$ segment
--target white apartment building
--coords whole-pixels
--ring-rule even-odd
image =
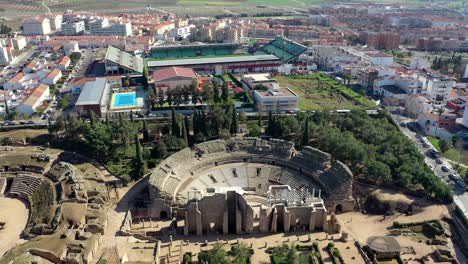
[[[375,79],[373,87],[376,93],[385,96],[385,94],[390,95],[384,89],[392,86],[402,91],[406,94],[414,94],[418,93],[420,87],[420,83],[415,79],[409,76],[403,76],[394,75],[390,76],[387,76]],[[393,89],[389,90],[397,91]]]
[[[462,124],[467,128],[468,128],[468,102],[465,106],[465,110],[464,111]]]
[[[195,26],[192,25],[191,26],[187,26],[175,28],[171,30],[171,33],[173,37],[177,40],[180,40],[185,39],[189,37],[191,33],[191,28]]]
[[[433,110],[433,107],[430,101],[425,97],[421,95],[411,95],[406,97],[405,104],[405,110],[409,117],[415,119],[422,115],[429,113]]]
[[[49,14],[45,16],[45,17],[49,19],[50,23],[50,27],[52,31],[60,31],[62,26],[63,18],[64,17],[60,14]]]
[[[132,31],[131,24],[130,22],[126,23],[120,23],[110,24],[108,20],[106,18],[102,19],[97,19],[89,22],[89,29],[92,35],[109,35],[124,36],[128,36],[132,35]]]
[[[452,89],[456,84],[454,80],[448,78],[426,74],[417,74],[417,79],[421,82],[422,86],[422,93],[428,95],[434,105],[439,105],[441,106],[446,104],[449,98],[449,94]]]
[[[50,21],[48,18],[44,17],[36,17],[27,20],[23,22],[23,31],[25,35],[47,35],[51,33],[51,28]]]
[[[373,65],[392,66],[394,63],[393,56],[382,53],[367,53],[363,55],[362,59],[367,62]]]
[[[85,33],[85,22],[83,21],[70,21],[68,22],[63,24],[62,27],[62,31],[64,35],[81,35]]]
[[[3,66],[7,65],[11,63],[13,59],[13,57],[12,57],[8,47],[0,47],[0,65]]]
[[[14,38],[13,37],[11,41],[15,50],[21,51],[22,50],[27,46],[27,42],[25,37],[21,36],[18,36]]]

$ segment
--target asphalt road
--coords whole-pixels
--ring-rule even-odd
[[[454,198],[455,202],[468,217],[468,192],[467,192],[448,178],[448,175],[452,173],[456,173],[452,167],[448,160],[442,157],[440,158],[443,162],[443,164],[437,164],[435,159],[431,158],[427,155],[428,151],[433,147],[424,147],[417,137],[416,138],[417,133],[412,131],[405,126],[405,127],[400,126],[401,123],[413,122],[414,120],[394,113],[390,113],[392,118],[398,126],[401,132],[403,133],[414,142],[418,149],[425,157],[425,161],[427,165],[434,169],[434,173],[451,187],[454,194]],[[445,172],[441,169],[443,165],[449,169],[449,172]]]

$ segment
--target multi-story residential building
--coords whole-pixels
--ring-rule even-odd
[[[370,53],[365,53],[362,57],[363,60],[373,65],[391,66],[394,64],[393,57],[393,56],[384,53],[378,52],[380,53],[368,52]]]
[[[191,35],[190,36],[191,40],[198,41],[203,41],[208,42],[213,41],[215,36],[214,32],[214,27],[212,26],[207,26],[203,25],[203,26],[193,28],[191,31]]]
[[[13,38],[10,38],[9,41],[10,42],[9,46],[14,48],[15,50],[20,51],[24,49],[26,47],[27,43],[26,38],[22,36],[17,36]]]
[[[46,35],[51,33],[51,28],[49,19],[45,17],[34,17],[23,22],[23,31],[25,35]]]
[[[382,49],[386,49],[390,50],[399,49],[400,41],[400,37],[399,33],[395,32],[362,32],[360,35],[360,39],[365,42],[367,46],[371,48]]]
[[[272,39],[276,37],[277,36],[283,36],[284,34],[284,29],[282,28],[259,28],[253,27],[248,30],[248,36],[254,38],[270,38]]]
[[[63,24],[62,27],[62,31],[64,35],[81,35],[85,33],[85,22],[83,21],[70,21],[68,22]]]
[[[395,68],[391,67],[374,67],[371,66],[367,67],[361,68],[357,70],[356,75],[357,83],[361,86],[368,89],[372,89],[374,84],[374,82],[377,78],[385,76],[389,76],[394,75],[396,71]]]
[[[433,107],[429,99],[428,100],[425,96],[419,95],[410,95],[406,97],[405,104],[405,110],[408,116],[415,119],[419,117],[421,114],[425,114],[430,113],[433,109]]]
[[[462,123],[467,129],[468,127],[468,101],[467,104],[466,103],[464,112],[463,116]]]
[[[177,40],[181,40],[185,39],[189,37],[191,33],[191,30],[192,26],[185,26],[181,27],[173,28],[171,31],[172,36]]]
[[[1,47],[0,45],[0,65],[2,65],[2,66],[10,64],[12,62],[13,58],[10,47]]]
[[[433,75],[429,74],[416,74],[416,77],[419,82],[421,82],[421,87],[422,93],[428,95],[434,105],[442,106],[446,104],[448,100],[450,92],[455,85],[455,81],[451,79],[443,77]]]
[[[420,50],[429,51],[447,51],[468,52],[468,41],[465,37],[453,38],[445,37],[443,38],[421,38],[417,40],[416,45],[416,49]]]
[[[48,14],[44,16],[49,19],[50,23],[50,27],[52,31],[60,31],[62,26],[63,18],[64,17],[60,14]]]
[[[90,33],[93,35],[104,35],[124,36],[128,36],[132,35],[132,28],[131,23],[120,23],[110,24],[106,17],[105,19],[98,19],[90,21],[89,24]]]
[[[392,98],[402,100],[406,99],[406,96],[412,94],[416,94],[420,88],[420,84],[418,80],[412,77],[404,75],[394,75],[390,76],[380,77],[375,80],[373,85],[374,93],[385,98]]]

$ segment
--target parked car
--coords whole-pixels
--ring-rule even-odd
[[[35,124],[34,121],[31,120],[26,123],[28,124]]]
[[[436,150],[435,149],[431,149],[430,151],[430,155],[431,153],[432,157],[437,158],[441,157],[440,156],[440,152],[439,152]]]
[[[456,183],[458,186],[464,189],[466,187],[466,183],[462,180],[458,180]]]
[[[439,164],[443,164],[443,161],[440,159],[436,159],[436,163]]]
[[[442,166],[441,169],[443,172],[449,172],[449,170],[446,166]]]

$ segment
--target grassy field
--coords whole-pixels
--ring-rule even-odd
[[[293,76],[279,76],[275,77],[279,82],[282,87],[288,87],[299,95],[299,108],[302,110],[320,110],[327,109],[331,110],[336,109],[368,109],[372,108],[376,105],[366,97],[353,91],[338,83],[332,79],[323,75],[315,74],[317,75]],[[322,85],[319,85],[317,78],[321,80]]]

